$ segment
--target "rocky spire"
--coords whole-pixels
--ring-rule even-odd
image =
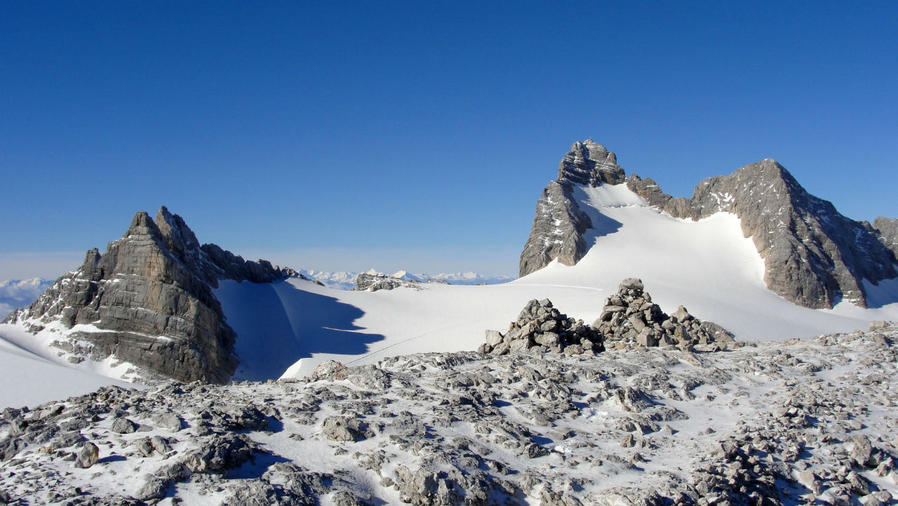
[[[559,164],[557,179],[547,185],[537,203],[537,209],[530,235],[521,255],[519,268],[520,276],[524,276],[543,267],[555,259],[566,265],[574,265],[585,253],[588,248],[582,234],[592,226],[589,217],[581,210],[573,197],[574,185],[598,186],[602,184],[619,184],[625,182],[625,172],[617,163],[616,155],[604,146],[589,139],[575,142]]]

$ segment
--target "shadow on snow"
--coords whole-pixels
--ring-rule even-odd
[[[384,339],[384,335],[365,333],[354,322],[364,315],[363,310],[332,297],[300,290],[284,280],[280,282],[257,284],[246,282],[222,282],[216,294],[227,317],[227,323],[237,332],[236,352],[241,361],[233,379],[258,381],[277,378],[299,359],[309,357],[314,353],[362,354],[368,351],[370,344]]]

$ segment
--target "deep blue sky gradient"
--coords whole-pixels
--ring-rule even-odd
[[[115,2],[5,2],[0,5],[0,171],[4,189],[0,203],[1,252],[82,251],[121,236],[136,209],[154,212],[162,203],[183,216],[204,242],[214,242],[239,253],[338,248],[345,251],[426,250],[434,273],[458,251],[503,251],[509,265],[470,263],[473,270],[516,273],[516,256],[527,237],[537,197],[573,141],[589,137],[610,147],[626,170],[656,179],[668,193],[687,196],[702,178],[726,173],[768,156],[778,159],[813,193],[830,200],[855,220],[898,215],[898,2],[441,2]],[[326,262],[313,257],[297,259],[307,268]]]

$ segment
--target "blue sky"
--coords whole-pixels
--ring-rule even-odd
[[[201,239],[249,256],[265,255],[301,267],[332,269],[407,268],[419,271],[473,270],[513,274],[530,226],[537,197],[573,141],[589,137],[610,147],[626,170],[656,179],[668,193],[687,196],[702,178],[725,173],[768,156],[778,159],[813,193],[834,202],[843,213],[858,220],[897,215],[898,156],[898,2],[813,2],[593,2],[3,2],[0,8],[0,170],[5,185],[0,205],[0,278],[53,274],[28,263],[63,257],[77,264],[83,251],[120,237],[136,209],[154,212],[162,203],[183,216]]]

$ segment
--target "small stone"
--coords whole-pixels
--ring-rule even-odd
[[[138,427],[134,422],[124,417],[116,417],[111,426],[111,430],[119,434],[125,434],[132,433],[136,431]]]
[[[90,442],[84,442],[77,453],[76,458],[75,465],[80,468],[90,468],[99,461],[99,448],[94,444]]]

